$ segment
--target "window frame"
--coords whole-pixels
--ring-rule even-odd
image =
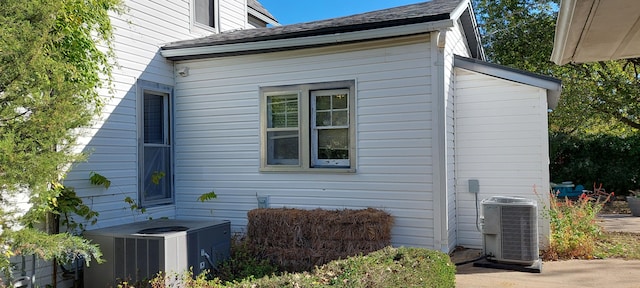
[[[171,86],[149,81],[141,80],[137,80],[137,99],[138,123],[137,127],[138,131],[138,187],[137,191],[139,208],[174,204],[175,198],[174,179],[174,153],[175,149],[174,144],[174,134],[173,87]],[[168,153],[167,158],[169,171],[165,171],[163,178],[167,180],[168,197],[156,199],[146,199],[144,194],[145,186],[145,148],[150,147],[163,148],[168,148]],[[144,117],[145,109],[145,94],[157,95],[163,97],[163,143],[145,143],[145,137]]]
[[[219,0],[207,0],[212,2],[214,12],[213,15],[213,27],[196,21],[196,0],[190,0],[190,24],[192,33],[219,33],[219,18],[220,20],[219,13]]]
[[[265,172],[334,172],[338,173],[345,172],[356,173],[356,129],[355,120],[356,80],[337,81],[291,85],[269,86],[259,87],[260,99],[260,171]],[[317,137],[313,137],[315,124],[312,123],[315,106],[312,97],[313,91],[338,90],[348,92],[348,146],[349,159],[343,162],[349,165],[318,165],[314,163],[317,149]],[[269,152],[268,133],[277,130],[268,126],[268,98],[274,96],[293,95],[298,94],[298,147],[299,163],[294,165],[287,165],[269,164]]]

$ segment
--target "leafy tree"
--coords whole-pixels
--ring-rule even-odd
[[[36,254],[45,259],[73,257],[82,254],[88,259],[100,256],[98,249],[81,238],[69,234],[49,235],[32,228],[48,212],[52,211],[61,189],[52,189],[50,185],[62,179],[66,168],[81,156],[72,150],[81,127],[88,126],[100,111],[101,103],[99,91],[110,87],[112,48],[110,42],[112,35],[109,13],[122,11],[121,0],[0,0],[0,91],[0,242],[5,244],[0,247],[0,269],[8,273],[9,257],[15,254]],[[30,205],[30,212],[25,215],[17,214],[11,202],[19,195],[26,195]]]
[[[559,7],[558,0],[473,0],[487,55],[491,62],[559,78],[563,81],[563,90],[558,108],[550,116],[550,129],[557,132],[587,134],[604,132],[609,133],[627,134],[640,128],[640,59],[632,59],[581,64],[568,64],[560,67],[549,60],[552,51],[557,14]]]

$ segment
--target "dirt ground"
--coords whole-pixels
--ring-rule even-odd
[[[606,203],[600,213],[601,214],[630,214],[630,210],[626,201],[621,199],[614,199],[616,200]]]

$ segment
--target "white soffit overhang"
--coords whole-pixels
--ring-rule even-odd
[[[557,64],[562,65],[568,63],[581,63],[640,57],[640,1],[636,0],[562,0],[558,17],[552,55],[551,60]]]

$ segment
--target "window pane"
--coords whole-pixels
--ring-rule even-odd
[[[299,165],[299,140],[298,131],[279,131],[277,132],[267,132],[267,143],[268,155],[267,164],[272,165],[276,164],[287,165]]]
[[[214,0],[194,0],[195,6],[195,22],[211,27],[215,27],[214,20]]]
[[[268,128],[287,128],[298,127],[298,97],[295,93],[294,95],[275,96],[271,96],[267,98]]]
[[[344,126],[348,125],[348,113],[345,109],[345,111],[333,111],[332,116],[332,125],[335,126]]]
[[[316,110],[330,110],[331,108],[331,96],[317,96],[316,99]]]
[[[165,134],[164,136],[165,131],[164,126],[165,126],[164,119],[165,108],[164,103],[164,97],[160,95],[150,94],[144,93],[144,143],[164,144]]]
[[[318,130],[318,159],[349,159],[349,144],[348,129],[328,129],[324,130]]]
[[[320,127],[325,126],[330,126],[332,125],[331,120],[331,112],[317,112],[316,115],[316,126]]]
[[[332,108],[335,109],[345,109],[349,106],[347,106],[347,98],[348,98],[346,94],[336,94],[338,95],[333,95],[332,100],[333,98]]]
[[[143,195],[142,199],[147,201],[152,200],[169,198],[171,197],[170,190],[170,177],[171,173],[170,168],[170,147],[144,147],[144,166]]]

